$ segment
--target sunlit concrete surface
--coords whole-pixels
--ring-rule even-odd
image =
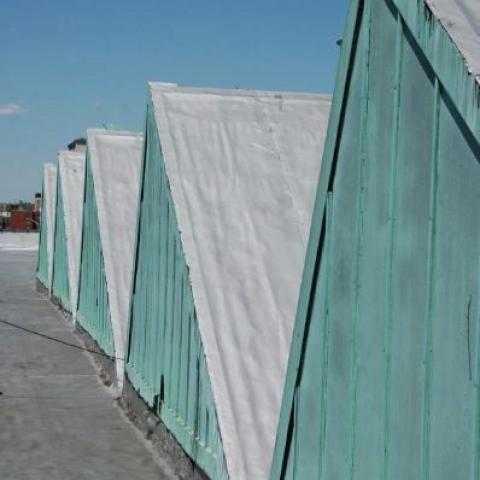
[[[18,232],[14,233],[8,232],[0,232],[0,250],[18,250],[22,251],[27,250],[34,251],[38,250],[39,237],[39,233],[27,232]]]
[[[159,457],[151,453],[148,445],[141,436],[125,419],[115,404],[114,394],[99,383],[92,363],[64,318],[48,301],[35,292],[35,274],[36,252],[0,251],[0,480],[7,480],[129,480],[172,479],[176,478]]]

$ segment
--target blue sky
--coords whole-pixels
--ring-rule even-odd
[[[183,85],[324,92],[333,91],[339,49],[334,42],[343,35],[348,0],[169,0],[19,0],[3,2],[0,28],[0,201],[28,199],[41,188],[41,164],[46,161],[56,161],[56,152],[74,138],[83,135],[87,127],[110,123],[134,130],[142,130],[146,103],[146,82],[150,80],[175,82]]]

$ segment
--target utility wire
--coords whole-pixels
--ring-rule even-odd
[[[125,360],[122,358],[113,356],[113,358],[102,352],[97,351],[59,339],[30,329],[16,324],[0,318],[0,323],[8,326],[22,331],[42,338],[54,342],[58,343],[64,346],[87,352],[113,360]]]

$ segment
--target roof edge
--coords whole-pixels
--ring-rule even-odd
[[[87,128],[87,146],[89,140],[94,136],[123,136],[140,137],[144,136],[142,132],[131,131],[125,130],[109,130],[97,127]]]
[[[77,151],[65,150],[61,150],[57,152],[58,159],[63,158],[81,158],[85,157],[86,153],[86,152]]]
[[[219,96],[246,97],[284,98],[294,99],[317,100],[327,100],[331,101],[333,95],[326,93],[300,92],[266,90],[240,89],[205,87],[181,86],[177,84],[161,82],[155,82],[149,81],[148,86],[151,92],[177,93],[192,94],[199,94]]]

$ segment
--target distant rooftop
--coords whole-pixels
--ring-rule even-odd
[[[69,143],[67,147],[69,151],[85,151],[87,143],[86,138],[81,137],[76,139]]]

